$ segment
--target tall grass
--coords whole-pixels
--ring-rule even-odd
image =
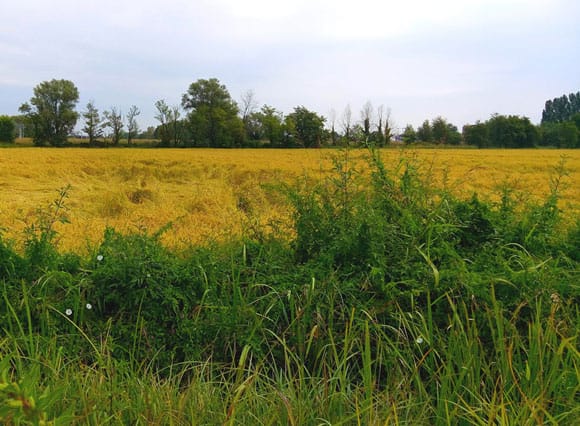
[[[375,151],[369,150],[370,177],[353,163],[346,150],[334,161],[334,172],[325,182],[281,187],[294,218],[290,232],[263,232],[254,224],[242,240],[196,246],[179,253],[166,248],[159,242],[163,232],[124,234],[108,228],[100,244],[83,257],[57,251],[53,222],[65,220],[66,189],[49,209],[41,212],[26,234],[29,249],[19,252],[7,240],[0,240],[0,283],[3,302],[0,306],[0,421],[4,424],[267,424],[315,425],[322,424],[573,424],[580,414],[578,395],[580,391],[578,243],[580,224],[561,223],[557,204],[558,190],[566,175],[562,164],[554,178],[553,190],[546,202],[519,207],[505,190],[494,204],[475,196],[463,200],[431,184],[432,176],[414,159],[402,158],[397,166],[389,170]]]

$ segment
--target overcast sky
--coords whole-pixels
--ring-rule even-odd
[[[524,115],[539,123],[545,100],[580,90],[580,1],[576,0],[300,0],[285,1],[269,0],[19,0],[2,2],[0,9],[0,114],[16,115],[20,105],[30,99],[34,86],[45,80],[66,78],[74,82],[80,91],[79,112],[92,99],[100,110],[116,106],[125,111],[134,103],[141,109],[140,127],[154,124],[154,101],[164,99],[171,105],[178,105],[189,84],[201,78],[218,78],[237,102],[243,93],[252,90],[259,104],[270,104],[286,114],[300,104],[327,117],[334,108],[338,120],[349,103],[353,119],[359,119],[361,106],[369,99],[375,107],[390,108],[394,122],[401,127],[441,115],[460,128],[463,124],[488,119],[492,113]]]

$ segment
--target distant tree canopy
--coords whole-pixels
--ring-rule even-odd
[[[540,145],[562,148],[576,148],[580,147],[580,92],[565,95],[546,101],[544,109],[542,113],[542,121],[540,129]]]
[[[253,141],[267,140],[271,147],[280,147],[284,146],[285,134],[286,130],[284,124],[283,114],[275,109],[274,107],[267,105],[263,105],[259,111],[252,112],[247,118],[246,125],[248,138]]]
[[[540,129],[541,135],[541,145],[546,146],[550,146],[560,148],[576,148],[580,147],[580,132],[577,126],[571,121],[560,123],[547,123],[542,125]]]
[[[466,125],[463,129],[463,138],[466,144],[480,147],[519,148],[529,148],[538,145],[540,141],[540,135],[537,127],[530,122],[529,118],[512,115],[507,116],[495,114],[490,119],[483,123],[478,122],[474,125]]]
[[[75,110],[79,97],[79,93],[74,83],[68,80],[54,80],[42,82],[34,88],[34,96],[30,99],[30,103],[23,104],[20,108],[20,112],[26,115],[27,119],[30,123],[33,135],[33,140],[35,144],[41,146],[49,144],[55,146],[61,146],[65,144],[67,140],[67,136],[71,133],[78,119],[78,114]]]
[[[8,116],[2,115],[0,118],[0,142],[6,142],[10,143],[14,142],[15,136],[14,131],[15,133],[15,124],[12,118]]]
[[[579,92],[566,95],[546,101],[544,109],[542,113],[542,124],[549,123],[560,123],[573,120],[572,119],[575,113],[580,113],[580,90]]]
[[[193,146],[227,147],[239,146],[243,143],[245,135],[244,124],[238,114],[238,108],[224,85],[220,84],[219,80],[215,78],[208,79],[200,79],[190,85],[189,90],[182,96],[182,108],[188,112],[188,122],[190,142]]]
[[[329,117],[329,128],[325,128],[326,118],[299,105],[287,116],[268,104],[259,109],[252,90],[241,96],[241,110],[225,86],[215,78],[196,80],[182,96],[181,105],[169,106],[162,100],[155,102],[157,125],[140,132],[136,118],[141,112],[134,104],[128,111],[124,120],[120,110],[114,107],[100,115],[92,100],[82,114],[84,124],[82,131],[88,135],[90,145],[96,145],[97,139],[110,136],[114,146],[124,137],[130,146],[135,138],[157,139],[160,146],[241,147],[247,146],[294,147],[317,147],[325,145],[346,146],[359,146],[369,144],[380,147],[394,140],[401,140],[407,144],[418,142],[452,145],[466,144],[481,147],[524,148],[538,146],[550,146],[562,148],[580,148],[580,91],[546,101],[541,126],[533,125],[528,118],[515,115],[493,115],[486,121],[465,125],[460,134],[455,126],[441,116],[425,121],[415,130],[412,125],[407,125],[402,134],[395,134],[390,109],[381,105],[375,109],[370,101],[365,102],[360,112],[360,121],[355,121],[349,104],[340,117],[333,108]],[[79,97],[78,89],[70,80],[54,80],[41,82],[34,89],[34,96],[20,107],[21,116],[0,116],[0,141],[14,141],[16,127],[21,137],[32,137],[35,145],[64,146],[80,115],[75,110]],[[103,128],[111,129],[104,135]]]
[[[295,140],[295,146],[310,147],[318,147],[321,145],[324,133],[324,126],[325,118],[312,111],[302,106],[294,108],[294,112],[288,115],[287,120],[291,122],[288,130]]]
[[[403,133],[402,135],[402,139],[405,144],[410,144],[416,141],[417,137],[417,136],[416,132],[411,124],[408,124],[405,128]]]
[[[465,125],[463,128],[463,138],[466,144],[476,146],[479,148],[486,148],[491,146],[491,142],[489,136],[489,129],[487,123],[481,123],[479,120],[476,124],[470,125]]]

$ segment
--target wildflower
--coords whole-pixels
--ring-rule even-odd
[[[100,261],[99,262],[103,260],[104,256],[103,258],[103,255],[99,254],[100,255],[97,255],[96,259],[98,260],[96,261]]]
[[[418,344],[422,344],[424,341],[424,339],[420,336],[416,339],[416,343]]]
[[[65,313],[67,316],[71,316],[72,314],[72,309],[68,308],[70,309],[66,309],[65,312]]]
[[[89,303],[86,304],[86,309],[90,310],[92,309],[92,305]]]

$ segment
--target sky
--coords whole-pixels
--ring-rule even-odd
[[[102,111],[114,107],[127,111],[132,104],[140,107],[139,125],[143,128],[156,124],[154,103],[162,98],[170,105],[178,105],[190,84],[200,79],[218,78],[237,102],[250,90],[259,106],[267,104],[286,114],[301,105],[331,119],[339,126],[348,105],[356,122],[362,108],[367,101],[390,112],[392,124],[400,128],[442,116],[460,129],[464,124],[487,120],[493,113],[526,116],[538,124],[546,100],[580,90],[580,1],[576,0],[322,0],[82,0],[20,0],[3,2],[0,8],[0,114],[16,115],[21,104],[29,100],[37,83],[53,79],[73,80],[81,95],[77,108],[81,112],[90,100]]]

